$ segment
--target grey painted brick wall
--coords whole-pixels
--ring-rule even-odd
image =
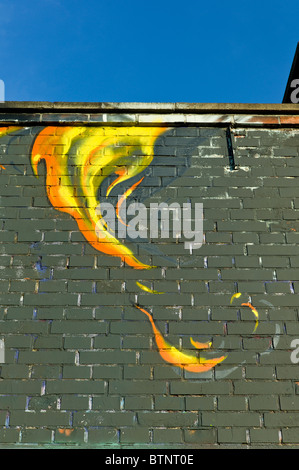
[[[156,447],[188,448],[242,446],[292,447],[299,444],[299,365],[291,361],[292,341],[299,338],[298,313],[299,267],[299,185],[299,132],[297,115],[249,115],[173,113],[152,116],[144,111],[137,114],[69,113],[7,112],[3,109],[0,118],[0,181],[0,335],[5,347],[5,356],[0,366],[0,442],[1,446]],[[148,270],[137,270],[91,246],[71,215],[54,207],[48,197],[47,175],[51,169],[41,162],[38,167],[39,179],[34,175],[31,160],[32,147],[40,132],[48,126],[50,135],[58,134],[66,124],[76,126],[91,123],[120,135],[130,126],[155,126],[155,119],[168,128],[155,140],[154,157],[134,197],[147,204],[154,202],[203,202],[204,220],[204,245],[190,253],[181,241],[174,238],[128,243],[140,261],[153,267]],[[196,373],[171,365],[160,355],[149,318],[135,307],[136,303],[149,311],[164,339],[178,350],[193,354],[196,350],[190,341],[212,342],[212,350],[200,352],[200,356],[226,355],[226,359],[206,372]],[[225,129],[233,122],[231,131],[235,169],[231,169]],[[162,293],[154,294],[139,289],[135,281]],[[250,303],[258,313],[258,324],[251,308],[241,303]],[[20,126],[8,134],[4,127],[9,125]]]

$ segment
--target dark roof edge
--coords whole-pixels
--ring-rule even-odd
[[[265,103],[170,103],[156,103],[126,102],[122,103],[96,102],[51,102],[29,101],[7,101],[0,104],[0,112],[70,112],[101,113],[105,112],[114,113],[174,113],[203,113],[225,113],[276,114],[295,114],[299,113],[299,104]]]

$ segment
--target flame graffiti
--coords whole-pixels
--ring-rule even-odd
[[[116,178],[108,188],[106,192],[106,198],[117,185],[137,175],[149,166],[154,156],[154,145],[157,138],[166,129],[161,127],[129,127],[121,128],[121,133],[117,134],[115,129],[107,127],[68,127],[48,126],[41,131],[36,138],[32,149],[31,162],[34,173],[38,178],[38,164],[41,160],[45,160],[47,169],[46,186],[49,199],[55,209],[70,214],[76,221],[79,229],[86,239],[95,249],[112,256],[118,256],[129,265],[136,269],[148,269],[152,266],[144,264],[136,258],[131,250],[117,239],[103,222],[100,203],[97,195],[100,187],[108,177],[114,174]],[[136,185],[123,195],[122,201],[135,189]]]
[[[252,331],[255,332],[256,331],[259,321],[259,314],[255,307],[249,302],[245,303],[242,303],[241,306],[245,306],[250,308],[254,315],[256,319],[255,326],[254,330]],[[234,298],[238,298],[241,297],[242,294],[239,292],[234,294],[233,294],[231,298],[230,302],[232,305]]]
[[[193,355],[180,351],[166,341],[161,333],[156,326],[153,319],[151,314],[136,304],[135,306],[141,311],[148,317],[152,327],[154,334],[156,343],[160,356],[167,362],[173,365],[181,368],[189,372],[193,372],[198,373],[206,372],[220,363],[228,356],[224,356],[208,359],[203,358],[205,357],[197,357]],[[202,349],[202,343],[198,343],[194,342],[197,348]],[[204,346],[205,349],[208,346]]]
[[[89,243],[97,250],[109,255],[119,257],[127,264],[135,269],[148,269],[152,267],[138,260],[130,249],[119,241],[113,234],[102,217],[98,191],[108,177],[115,174],[115,179],[108,187],[105,194],[107,198],[116,186],[138,175],[151,164],[154,156],[154,147],[156,140],[166,129],[161,127],[122,127],[120,133],[113,128],[107,127],[65,126],[46,126],[36,137],[32,148],[31,163],[35,176],[38,177],[38,165],[41,160],[45,161],[47,170],[46,181],[47,194],[53,207],[59,211],[69,213],[76,221],[79,229]],[[201,373],[209,370],[224,361],[227,355],[208,359],[179,350],[167,342],[156,326],[152,316],[148,311],[136,304],[135,307],[147,316],[151,324],[159,354],[166,362],[189,372]],[[116,208],[116,214],[122,224],[120,213],[121,206],[142,181],[144,176],[128,188],[119,199]],[[0,130],[0,138],[23,128],[18,126],[2,126]],[[212,347],[212,342],[201,343],[190,338],[191,344],[198,350],[206,350]],[[160,294],[164,293],[149,288],[140,283],[135,282],[140,289],[150,294]],[[250,307],[256,318],[255,331],[258,325],[259,312],[248,302],[240,305]],[[241,293],[232,294],[230,304],[236,298],[241,297]],[[72,430],[59,429],[60,433],[70,434]]]
[[[250,308],[255,316],[256,318],[255,327],[253,331],[254,333],[258,325],[258,321],[259,315],[257,310],[252,305],[250,302],[246,302],[248,303],[243,303],[240,305],[245,306],[246,306]]]

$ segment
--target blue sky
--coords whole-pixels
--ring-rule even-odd
[[[299,0],[253,0],[249,1],[151,0],[0,0],[0,54],[1,66],[0,77],[5,83],[5,100],[10,101],[72,101],[105,102],[164,102],[281,103],[299,36]]]

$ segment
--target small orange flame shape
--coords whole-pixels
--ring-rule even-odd
[[[160,356],[167,362],[173,365],[181,368],[189,372],[200,373],[205,372],[211,369],[224,360],[228,356],[223,356],[215,358],[208,359],[196,357],[194,356],[180,351],[166,341],[165,340],[160,332],[157,328],[150,313],[136,304],[135,303],[136,308],[146,314],[149,319],[155,336],[155,340],[159,351]]]
[[[137,281],[136,280],[136,285],[141,289],[146,292],[154,294],[162,294],[165,292],[156,291],[158,290],[151,289]]]
[[[69,429],[59,428],[58,431],[60,434],[66,434],[64,435],[69,436],[73,431],[73,429]]]
[[[255,331],[258,325],[258,321],[259,315],[257,311],[252,305],[249,301],[248,303],[243,303],[240,305],[245,306],[246,306],[250,308],[255,316],[256,318],[256,322],[254,330]]]
[[[200,350],[201,349],[207,349],[211,348],[212,342],[208,342],[202,343],[203,342],[194,341],[193,338],[190,338],[190,341],[192,345],[196,348]]]

